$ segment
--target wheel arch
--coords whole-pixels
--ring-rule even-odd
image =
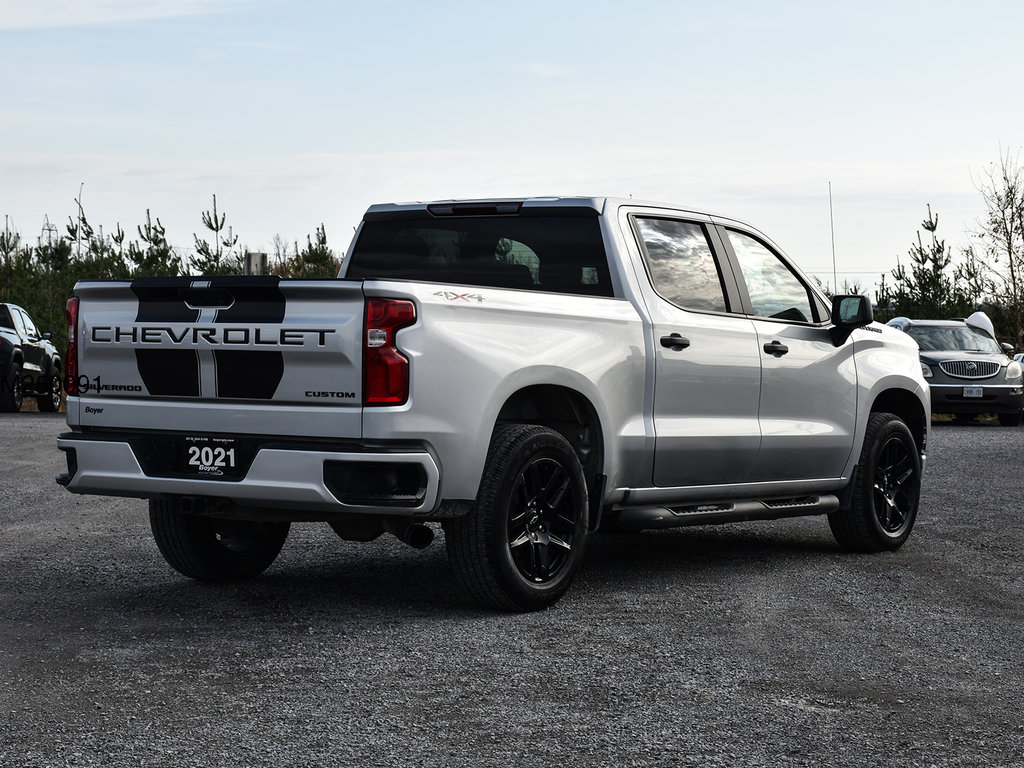
[[[873,402],[870,409],[871,413],[883,412],[892,413],[897,416],[906,424],[914,438],[918,450],[921,454],[925,454],[929,419],[918,397],[912,392],[902,389],[889,389],[880,393]]]
[[[500,409],[494,429],[502,425],[515,423],[534,424],[547,427],[561,434],[572,447],[580,461],[587,484],[589,503],[589,528],[596,528],[599,520],[605,477],[604,473],[605,453],[602,425],[597,410],[587,397],[572,388],[553,384],[539,384],[525,387],[510,395]]]
[[[18,345],[13,343],[6,337],[0,335],[0,375],[6,376],[9,375],[9,367],[13,365],[24,365],[24,357],[22,349]]]

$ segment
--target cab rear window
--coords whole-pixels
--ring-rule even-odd
[[[426,212],[367,219],[351,255],[345,276],[353,278],[403,279],[491,287],[606,296],[613,295],[606,253],[596,217],[575,215],[433,216]]]

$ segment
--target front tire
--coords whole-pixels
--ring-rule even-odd
[[[561,598],[568,589],[582,561],[587,543],[587,488],[581,465],[573,448],[560,434],[542,426],[517,424],[498,427],[492,439],[476,504],[467,515],[447,521],[445,528],[448,556],[460,581],[475,600],[486,606],[508,610],[529,611],[546,608]]]
[[[200,581],[223,582],[253,578],[268,568],[278,555],[288,535],[290,524],[285,522],[234,520],[198,516],[182,513],[174,500],[159,499],[149,501],[151,529],[158,547],[167,562],[181,574]]]
[[[850,508],[839,510],[828,515],[830,527],[838,543],[846,550],[867,552],[894,551],[903,545],[909,537],[916,518],[920,496],[921,468],[917,445],[906,424],[893,413],[874,413],[869,420],[855,478]]]
[[[9,368],[6,380],[0,382],[0,410],[10,412],[17,412],[21,410],[23,402],[23,380],[22,365],[13,362]]]

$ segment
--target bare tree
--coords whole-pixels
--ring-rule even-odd
[[[279,234],[275,234],[272,239],[272,248],[273,250],[272,263],[269,268],[271,273],[284,277],[289,276],[289,246],[284,237]]]
[[[973,234],[980,239],[983,252],[990,262],[994,280],[996,303],[1006,310],[1009,329],[1014,339],[1014,346],[1019,347],[1024,339],[1024,312],[1021,305],[1024,298],[1024,212],[1024,169],[1020,164],[1020,154],[1013,155],[1008,151],[1001,155],[998,163],[991,163],[975,184],[983,199],[986,211]]]

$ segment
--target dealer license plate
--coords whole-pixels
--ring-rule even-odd
[[[241,463],[239,453],[239,447],[234,439],[205,436],[185,436],[182,440],[183,455],[181,456],[182,468],[187,473],[205,477],[222,477],[237,476],[240,472]]]
[[[963,387],[963,396],[966,398],[978,398],[983,397],[984,392],[983,387]]]

